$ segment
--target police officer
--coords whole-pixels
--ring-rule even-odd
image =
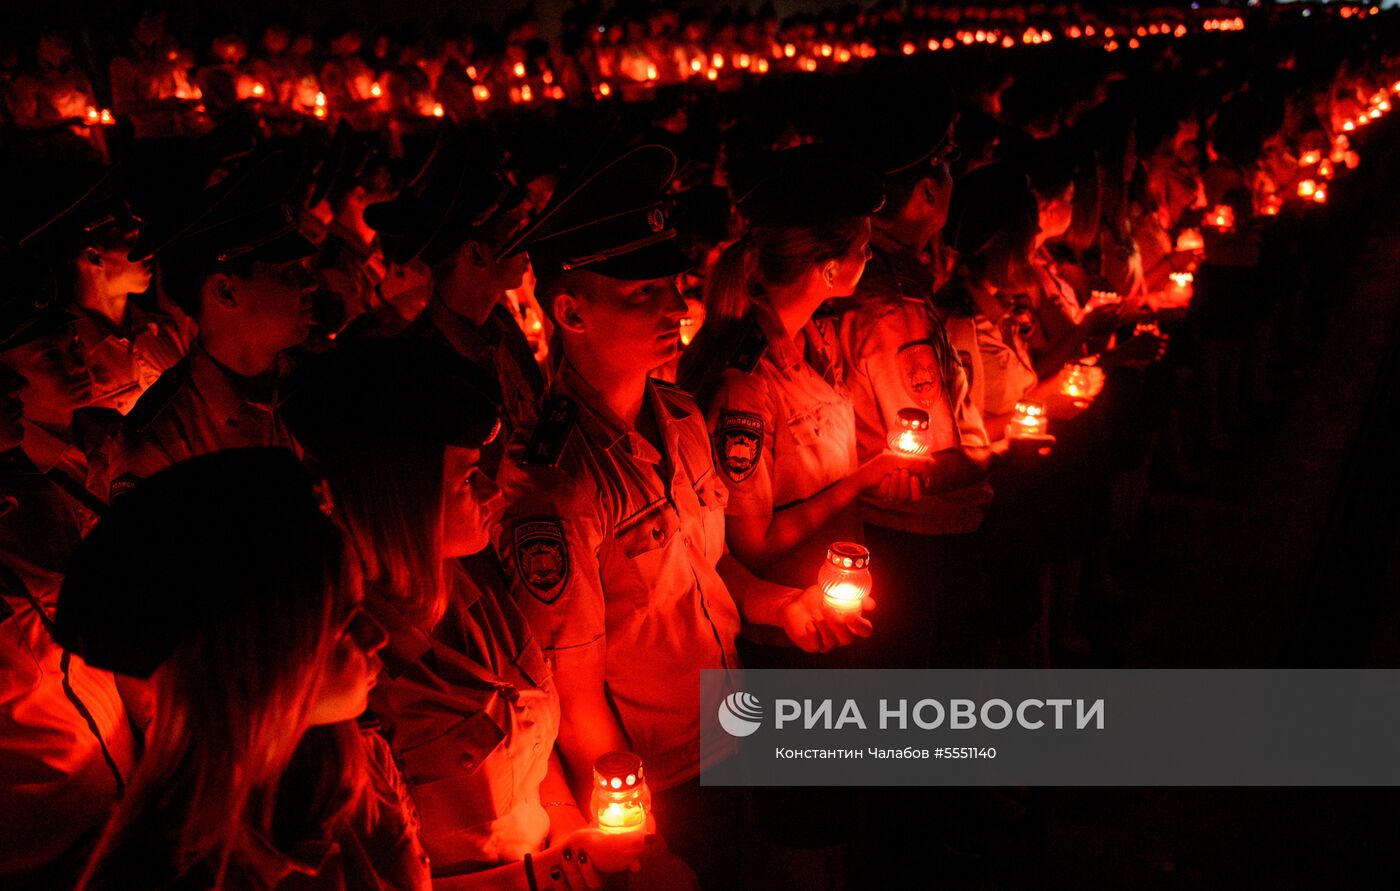
[[[87,377],[66,374],[65,346],[72,343],[71,323],[52,312],[41,313],[9,303],[0,319],[0,794],[7,804],[0,812],[0,882],[9,888],[71,887],[101,825],[121,793],[136,758],[132,729],[112,675],[63,652],[50,634],[62,573],[99,505],[80,485],[82,468],[64,468],[75,451],[42,423],[56,414],[53,402],[80,403]]]
[[[506,292],[520,286],[527,267],[526,255],[515,241],[524,223],[524,190],[513,187],[493,170],[493,161],[477,145],[485,136],[461,133],[441,142],[419,176],[393,200],[368,207],[365,212],[366,223],[390,239],[391,260],[402,265],[420,259],[432,272],[433,298],[405,335],[443,344],[497,376],[504,402],[505,435],[533,427],[546,383],[524,334],[507,303]]]
[[[538,644],[511,597],[489,536],[504,504],[494,483],[480,466],[482,448],[499,432],[496,386],[488,374],[441,345],[402,339],[382,339],[341,346],[307,365],[291,379],[284,414],[311,464],[324,474],[367,567],[368,607],[389,633],[384,675],[371,697],[371,709],[405,774],[435,878],[468,877],[475,882],[546,877],[559,861],[608,872],[630,862],[643,845],[638,836],[606,837],[585,825],[553,749],[559,723],[559,699]]]
[[[948,164],[956,151],[951,130],[956,107],[946,86],[935,84],[925,93],[920,116],[870,122],[856,148],[882,173],[887,203],[872,220],[871,259],[851,299],[837,302],[837,331],[854,405],[859,455],[864,460],[889,449],[890,434],[901,430],[901,412],[916,411],[928,424],[928,453],[918,499],[895,504],[874,497],[864,500],[866,532],[872,553],[880,556],[881,582],[894,590],[880,601],[887,611],[881,622],[901,632],[882,643],[882,660],[901,667],[959,663],[951,650],[969,637],[965,613],[952,607],[975,594],[960,566],[975,567],[970,537],[977,529],[992,491],[985,481],[990,443],[970,394],[969,376],[932,303],[936,280],[924,253],[944,223],[953,186]]]
[[[647,377],[678,349],[678,322],[686,310],[672,279],[690,263],[678,250],[662,192],[675,170],[675,155],[656,145],[636,148],[562,193],[524,240],[539,281],[540,301],[556,325],[563,351],[561,366],[536,429],[519,438],[500,474],[508,504],[497,541],[517,599],[550,661],[561,698],[560,753],[576,790],[586,786],[597,756],[618,749],[639,753],[659,797],[660,829],[688,862],[721,870],[743,838],[707,845],[705,834],[736,830],[733,810],[716,803],[717,794],[702,795],[696,781],[703,759],[723,756],[700,750],[698,683],[701,668],[737,670],[735,641],[741,619],[778,626],[813,649],[830,630],[815,586],[803,591],[759,581],[724,553],[725,486],[714,467],[704,418],[688,394]]]
[[[76,200],[64,201],[64,210],[21,239],[21,246],[47,258],[54,268],[55,283],[56,299],[70,302],[79,338],[93,382],[89,405],[125,414],[161,373],[178,362],[189,346],[175,319],[156,304],[154,294],[146,294],[152,281],[150,260],[132,260],[128,255],[136,243],[141,223],[120,195],[119,174],[112,170],[90,185]],[[61,171],[66,186],[75,176],[74,170]],[[43,188],[53,190],[55,185],[45,181]]]
[[[120,434],[111,442],[105,475],[113,497],[156,470],[187,457],[226,448],[291,444],[275,411],[279,378],[287,368],[282,353],[306,339],[311,325],[311,292],[315,281],[304,264],[314,247],[300,232],[268,160],[264,160],[207,193],[193,216],[166,222],[133,252],[136,257],[156,255],[171,298],[197,321],[200,332],[187,358],[164,373],[128,414]]]
[[[798,587],[812,581],[831,541],[861,540],[859,521],[853,506],[862,491],[873,490],[892,475],[907,478],[912,464],[882,450],[858,462],[855,431],[843,366],[828,333],[811,318],[827,300],[849,296],[864,271],[870,234],[870,216],[884,200],[877,176],[815,145],[779,153],[768,161],[774,170],[744,196],[739,207],[750,225],[746,235],[722,254],[706,288],[706,323],[682,361],[680,382],[695,393],[708,413],[717,463],[728,489],[726,537],[733,554],[762,577]],[[862,619],[855,627],[867,633],[871,626]]]

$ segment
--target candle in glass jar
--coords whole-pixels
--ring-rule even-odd
[[[870,593],[874,581],[869,570],[870,552],[864,546],[851,542],[835,542],[829,547],[818,576],[818,585],[821,589],[827,606],[840,614],[859,613],[863,607],[863,601]]]
[[[1189,303],[1193,295],[1193,283],[1194,277],[1191,272],[1174,272],[1169,274],[1169,283],[1165,291],[1164,305],[1172,307],[1182,307]]]
[[[931,449],[930,418],[928,412],[915,408],[907,408],[898,410],[896,427],[889,432],[888,443],[891,450],[900,454],[915,456],[927,454]]]
[[[1228,205],[1217,205],[1206,218],[1206,224],[1224,233],[1233,230],[1235,223],[1233,208]]]
[[[1064,368],[1064,379],[1060,390],[1063,395],[1076,399],[1092,399],[1101,393],[1105,378],[1103,370],[1097,366],[1080,363],[1069,363]]]
[[[1020,402],[1016,404],[1012,418],[1007,426],[1007,435],[1013,438],[1034,437],[1045,436],[1048,431],[1048,420],[1045,415],[1045,408],[1043,404],[1034,402]]]
[[[1185,229],[1179,235],[1177,241],[1176,250],[1183,252],[1192,252],[1199,251],[1204,249],[1204,242],[1200,232],[1195,229]]]
[[[629,752],[610,752],[598,758],[594,768],[594,781],[590,807],[600,830],[605,833],[614,834],[639,830],[645,827],[651,808],[651,793],[645,781],[641,757]]]

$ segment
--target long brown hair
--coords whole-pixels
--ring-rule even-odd
[[[204,868],[220,886],[236,852],[247,847],[254,832],[276,843],[292,841],[310,831],[343,825],[355,814],[366,814],[368,767],[353,721],[310,729],[308,722],[319,692],[321,677],[357,597],[358,571],[346,558],[343,535],[327,524],[321,540],[305,543],[321,555],[319,570],[309,567],[298,576],[277,578],[281,597],[247,598],[220,621],[192,631],[152,676],[156,712],[147,734],[147,749],[124,799],[112,817],[78,887],[105,886],[113,879],[129,874],[132,861],[173,870],[176,877]],[[165,862],[143,846],[169,843],[172,855]],[[203,596],[196,579],[191,579],[189,597]]]
[[[366,581],[394,601],[398,608],[420,628],[431,629],[445,614],[448,596],[442,548],[444,443],[406,438],[406,442],[362,448],[353,446],[325,450],[311,463],[332,487],[339,516],[348,529],[362,555]]]
[[[764,301],[767,288],[793,285],[812,267],[847,256],[864,234],[866,216],[860,215],[807,225],[752,226],[746,234],[723,251],[709,275],[705,288],[705,323],[683,355],[678,376],[681,385],[692,392],[701,406],[705,408],[737,343],[743,338],[755,301]]]

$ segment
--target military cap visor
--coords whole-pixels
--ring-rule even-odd
[[[501,256],[525,250],[538,275],[581,270],[621,280],[644,281],[677,275],[695,265],[680,248],[671,218],[672,205],[665,193],[678,164],[674,153],[661,145],[647,145],[633,149],[591,175],[551,203],[538,219],[502,249]]]
[[[302,259],[315,253],[315,247],[300,231],[296,217],[288,200],[288,172],[279,155],[274,154],[258,161],[226,182],[207,190],[190,206],[146,227],[128,256],[132,261],[148,259],[155,256],[227,262],[240,259],[276,263]]]

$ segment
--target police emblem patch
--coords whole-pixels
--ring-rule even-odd
[[[929,341],[917,341],[901,347],[898,354],[904,382],[909,393],[920,407],[927,410],[938,404],[942,388],[940,371],[934,349]]]
[[[763,426],[761,418],[755,413],[736,411],[723,411],[717,428],[716,447],[716,460],[726,475],[734,482],[741,482],[749,477],[757,467],[763,444]]]
[[[562,593],[569,574],[568,550],[560,521],[554,518],[521,522],[513,531],[514,556],[519,576],[534,597],[547,604],[552,604]]]

